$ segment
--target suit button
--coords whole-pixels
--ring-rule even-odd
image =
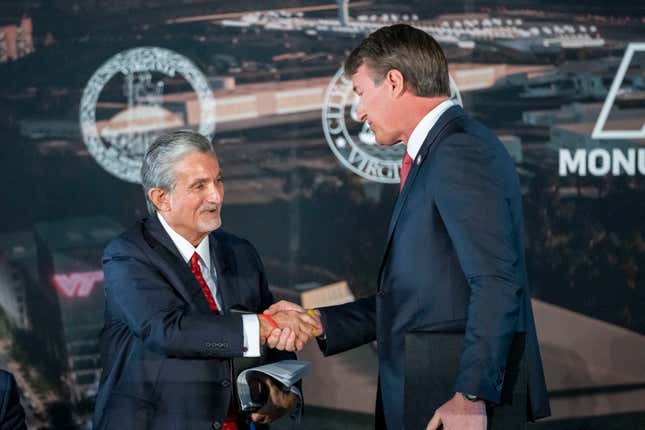
[[[382,290],[379,290],[377,293],[377,294],[379,297],[383,297],[385,294],[386,293]]]
[[[227,388],[230,387],[231,384],[229,380],[222,380],[220,383],[221,387]]]
[[[214,423],[213,421],[212,427],[214,430],[218,430],[222,428],[222,423],[219,421],[215,421]]]

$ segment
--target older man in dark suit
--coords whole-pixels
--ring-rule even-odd
[[[288,322],[284,314],[268,318],[256,315],[273,303],[260,257],[249,242],[221,229],[221,212],[224,194],[223,178],[218,160],[209,141],[199,134],[189,131],[177,131],[158,138],[147,151],[142,165],[142,181],[151,217],[139,222],[109,244],[104,253],[105,291],[106,302],[105,323],[101,339],[102,374],[95,409],[95,429],[227,429],[248,428],[247,420],[238,411],[233,396],[235,379],[234,358],[261,356],[260,345],[267,341],[269,346],[283,348],[286,343],[301,342],[309,336],[312,328]],[[271,386],[268,405],[251,416],[254,421],[267,423],[294,410],[298,397],[297,390],[283,391]],[[295,356],[279,351],[269,351],[260,361],[274,361]],[[233,313],[232,309],[251,311],[245,314]]]
[[[359,101],[357,111],[360,121],[369,123],[379,145],[406,144],[401,173],[401,190],[390,221],[376,295],[344,305],[308,312],[321,318],[325,336],[319,343],[327,356],[374,340],[378,340],[379,376],[377,427],[393,430],[422,428],[453,430],[486,429],[488,407],[491,416],[498,412],[505,384],[527,407],[520,411],[522,421],[543,417],[550,414],[529,294],[523,243],[522,195],[514,165],[502,144],[488,129],[465,114],[462,108],[451,101],[447,61],[438,43],[429,34],[404,24],[381,28],[362,42],[345,61],[345,74],[350,77]],[[267,312],[303,309],[282,301]],[[454,373],[447,385],[434,383]],[[441,404],[430,400],[444,395]],[[522,369],[526,369],[527,379],[521,379]]]

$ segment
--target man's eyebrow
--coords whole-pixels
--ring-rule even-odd
[[[204,183],[208,181],[208,179],[206,178],[197,178],[189,184],[189,188],[190,187],[197,185],[201,183]]]

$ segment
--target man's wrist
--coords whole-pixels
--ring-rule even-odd
[[[278,324],[271,316],[264,314],[258,314],[258,318],[265,321],[271,325],[274,329],[278,329],[280,328]]]
[[[322,321],[322,314],[319,309],[310,308],[306,309],[306,313],[311,317],[318,320],[320,323],[320,329],[321,327],[320,333],[315,333],[315,329],[312,329],[312,337],[316,337],[319,341],[325,341],[326,337],[324,325]]]
[[[257,314],[260,330],[260,338],[262,342],[266,341],[267,337],[268,338],[275,328],[266,318],[264,318],[262,314]]]

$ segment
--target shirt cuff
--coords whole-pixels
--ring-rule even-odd
[[[261,355],[260,350],[260,330],[258,317],[254,314],[246,314],[242,315],[243,329],[244,342],[243,357],[258,357]]]

